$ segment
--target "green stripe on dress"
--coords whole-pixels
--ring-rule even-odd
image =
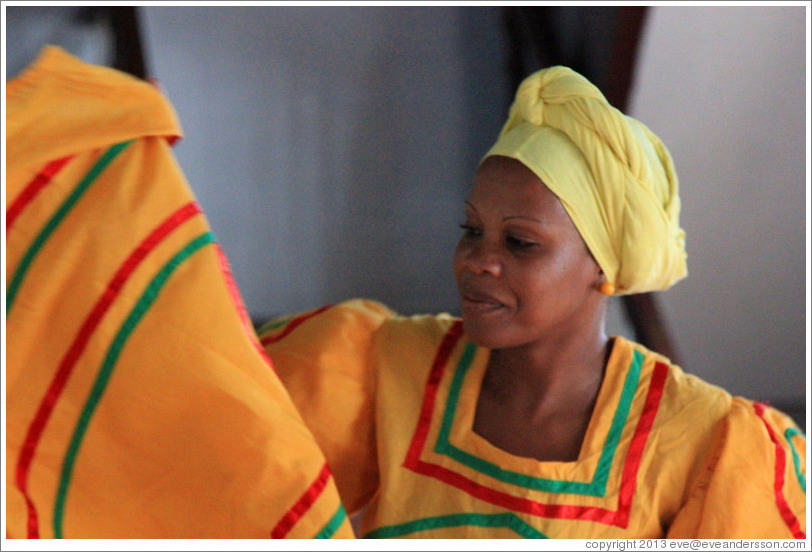
[[[594,474],[591,482],[568,481],[540,478],[504,469],[492,463],[461,450],[449,442],[449,435],[454,422],[455,413],[464,378],[473,361],[476,349],[475,344],[469,343],[463,352],[454,375],[449,393],[437,442],[434,449],[436,453],[446,455],[475,470],[506,483],[544,492],[576,494],[590,496],[604,496],[614,456],[629,414],[632,402],[639,383],[644,355],[637,350],[633,350],[633,358],[627,373],[621,395]]]
[[[346,512],[342,504],[340,504],[338,510],[321,530],[314,538],[317,539],[330,539],[342,524],[346,518]]]
[[[418,532],[454,527],[472,526],[493,528],[502,527],[509,529],[524,538],[547,539],[548,537],[534,528],[516,515],[509,512],[497,514],[481,514],[463,513],[417,519],[406,523],[381,527],[366,534],[363,538],[394,538],[401,537]]]
[[[114,145],[107,150],[93,166],[48,221],[34,240],[26,252],[17,268],[7,289],[6,316],[9,314],[23,280],[34,260],[43,247],[45,243],[62,221],[90,187],[117,156],[134,141],[128,141]]]
[[[155,301],[169,278],[179,266],[196,252],[206,245],[215,242],[212,232],[206,232],[190,242],[166,263],[148,285],[122,325],[109,348],[89,395],[82,410],[64,458],[55,502],[53,520],[55,538],[63,538],[62,529],[65,505],[75,462],[82,442],[96,408],[100,401],[122,351],[131,334]]]
[[[804,475],[801,470],[800,462],[800,458],[794,443],[792,442],[792,438],[797,435],[799,435],[806,439],[805,435],[798,429],[794,427],[789,427],[785,432],[784,436],[788,443],[789,444],[793,460],[796,477],[804,493],[806,493],[806,480]]]

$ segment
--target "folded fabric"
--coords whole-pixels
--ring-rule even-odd
[[[152,85],[110,69],[88,65],[57,48],[48,47],[31,68],[7,85],[7,281],[6,296],[7,342],[6,493],[8,538],[192,538],[349,537],[354,536],[326,461],[257,340],[228,269],[227,261],[170,150],[169,142],[181,134],[174,111]]]

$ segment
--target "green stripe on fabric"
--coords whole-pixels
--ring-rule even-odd
[[[804,493],[806,493],[806,480],[804,475],[801,470],[800,462],[800,458],[794,443],[792,442],[792,438],[797,435],[799,435],[806,439],[805,434],[798,429],[799,428],[791,427],[786,430],[784,435],[790,447],[792,455],[796,477]]]
[[[460,392],[465,375],[472,362],[476,348],[475,344],[468,343],[455,372],[445,409],[440,432],[434,449],[436,453],[446,455],[471,468],[501,481],[526,488],[553,493],[565,493],[592,496],[604,496],[614,456],[638,386],[644,355],[635,349],[624,383],[623,389],[594,474],[591,482],[568,481],[539,478],[503,469],[496,465],[459,449],[449,442],[449,435],[453,424]]]
[[[54,510],[53,522],[55,537],[62,538],[62,527],[65,504],[75,462],[83,439],[95,410],[101,399],[119,357],[128,339],[145,314],[155,301],[169,278],[178,267],[196,252],[206,245],[215,242],[212,232],[206,232],[193,240],[184,247],[165,264],[149,284],[120,328],[108,350],[92,388],[81,413],[63,461]]]
[[[92,167],[45,225],[27,250],[15,272],[7,289],[6,315],[8,316],[23,280],[32,263],[46,242],[69,212],[99,176],[122,151],[135,141],[132,140],[114,145],[107,150]]]
[[[363,538],[395,538],[418,532],[453,527],[472,526],[493,528],[498,527],[508,528],[523,538],[531,539],[547,539],[548,537],[512,513],[490,514],[475,514],[464,513],[424,518],[401,524],[381,527],[366,534]]]
[[[267,322],[260,326],[256,333],[261,337],[263,333],[276,329],[290,322],[294,317],[291,315],[278,320],[272,320]]]
[[[340,504],[338,510],[328,522],[314,538],[317,539],[330,539],[342,524],[346,518],[346,512],[342,504]]]

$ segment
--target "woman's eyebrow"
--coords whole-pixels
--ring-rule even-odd
[[[542,220],[530,216],[522,215],[508,215],[503,217],[503,221],[506,221],[514,219],[520,219],[535,222],[542,225],[546,225],[546,222]]]
[[[518,219],[531,221],[546,226],[548,223],[543,220],[527,215],[516,214],[514,215],[507,215],[503,216],[503,222],[509,220]],[[465,205],[475,212],[478,212],[476,208],[470,201],[466,200]]]

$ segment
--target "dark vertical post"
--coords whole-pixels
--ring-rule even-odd
[[[114,54],[113,67],[142,79],[147,77],[139,25],[137,6],[114,6],[105,8],[108,12],[109,19],[114,36]]]

